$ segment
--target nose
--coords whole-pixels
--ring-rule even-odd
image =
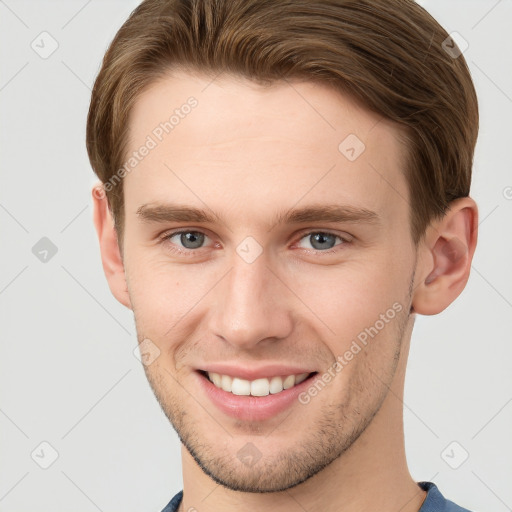
[[[235,254],[233,258],[231,269],[215,289],[214,302],[210,310],[210,332],[239,349],[250,350],[265,340],[269,342],[288,337],[292,331],[293,327],[289,293],[274,270],[269,267],[267,258],[263,254],[252,263],[248,263]]]

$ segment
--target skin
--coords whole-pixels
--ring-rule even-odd
[[[95,220],[105,272],[114,297],[134,312],[139,342],[147,338],[161,350],[158,358],[144,369],[157,399],[182,440],[184,498],[180,510],[218,511],[245,510],[301,511],[418,511],[426,496],[409,473],[404,449],[403,396],[405,372],[415,314],[431,315],[441,312],[460,294],[466,284],[477,239],[477,206],[471,198],[457,199],[443,218],[432,223],[417,248],[410,235],[410,201],[403,164],[407,149],[401,141],[400,129],[327,87],[305,82],[276,82],[267,88],[226,74],[214,79],[177,70],[141,93],[131,114],[128,153],[137,149],[156,126],[193,95],[199,103],[124,179],[125,217],[123,247],[120,251],[106,199],[94,192]],[[308,404],[294,403],[288,410],[266,421],[238,421],[222,413],[200,390],[194,370],[206,362],[271,363],[296,364],[325,373],[355,338],[397,302],[402,309]],[[379,222],[313,220],[306,223],[275,223],[276,215],[290,209],[328,203],[375,211]],[[169,203],[202,208],[216,216],[213,222],[145,221],[136,213],[141,206]],[[351,133],[367,146],[358,158],[350,162],[337,147]],[[250,264],[238,255],[236,248],[249,235],[259,243],[263,252]],[[195,249],[178,235],[164,241],[161,237],[182,228],[206,234],[201,247]],[[242,463],[236,453],[250,441],[262,456],[252,467]],[[313,237],[320,232],[334,234],[319,246]]]

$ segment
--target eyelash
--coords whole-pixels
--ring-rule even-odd
[[[341,236],[341,235],[328,231],[320,230],[314,230],[301,234],[299,241],[314,234],[319,234],[330,235],[341,240],[341,243],[334,246],[333,248],[325,250],[307,249],[303,249],[310,253],[312,252],[319,255],[322,254],[332,254],[338,252],[340,249],[335,248],[341,246],[351,243],[351,240]],[[175,235],[187,233],[198,233],[207,236],[207,234],[199,230],[192,229],[182,230],[184,229],[166,233],[159,237],[160,243],[165,244]],[[205,248],[201,247],[197,249],[178,248],[173,244],[169,242],[168,249],[172,252],[178,253],[185,256],[194,256],[199,250]]]

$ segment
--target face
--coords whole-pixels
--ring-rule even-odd
[[[213,80],[180,72],[155,83],[140,96],[131,114],[128,157],[135,151],[146,154],[124,178],[125,217],[123,254],[126,281],[139,339],[151,354],[144,368],[155,395],[183,443],[203,471],[228,488],[252,492],[284,490],[305,481],[342,455],[367,428],[386,398],[410,324],[411,291],[416,255],[410,234],[408,195],[403,166],[405,149],[399,140],[397,128],[327,87],[304,82],[276,83],[267,88],[228,75]]]

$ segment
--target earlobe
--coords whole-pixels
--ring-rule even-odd
[[[478,219],[478,211],[477,206],[473,199],[466,197],[452,202],[449,210],[442,219],[434,223],[428,228],[424,241],[418,250],[422,253],[419,259],[422,263],[417,268],[418,279],[415,284],[415,290],[413,296],[413,306],[414,312],[425,315],[431,315],[439,313],[448,307],[460,294],[466,285],[469,277],[473,257],[477,241]]]
[[[93,209],[93,219],[99,242],[102,262],[103,267],[111,292],[120,303],[131,309],[131,305],[127,287],[124,266],[119,247],[117,234],[112,216],[104,190],[101,183],[97,183],[92,187]]]

